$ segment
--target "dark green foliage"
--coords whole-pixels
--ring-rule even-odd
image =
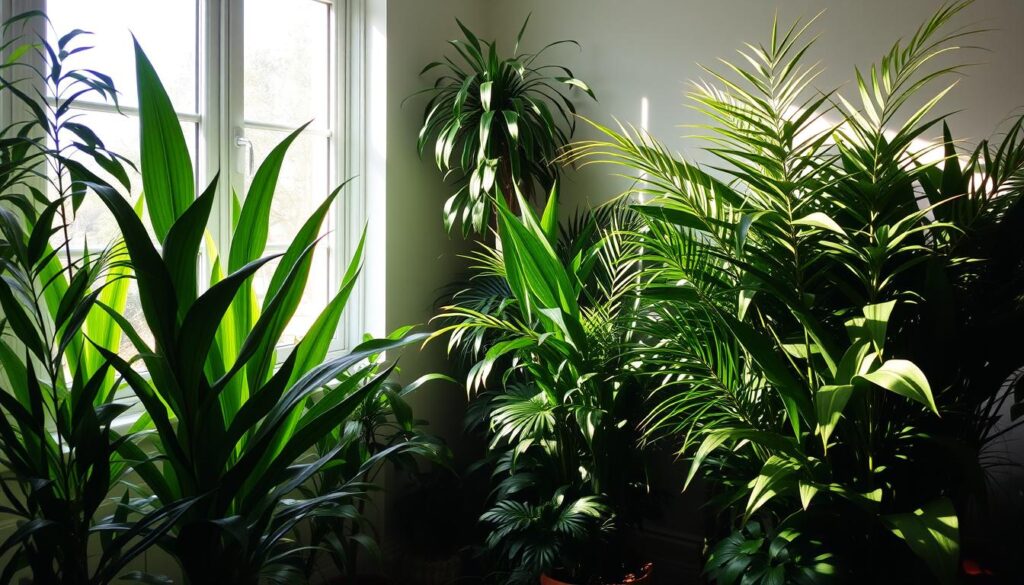
[[[375,488],[369,476],[385,462],[425,454],[441,460],[444,451],[421,434],[402,396],[426,380],[402,389],[387,381],[392,370],[378,356],[418,340],[405,329],[386,339],[371,339],[347,352],[330,352],[337,326],[361,270],[363,249],[361,241],[337,292],[306,335],[279,360],[283,332],[301,300],[325,219],[342,186],[330,194],[296,234],[285,253],[263,258],[276,183],[287,149],[302,127],[273,150],[256,174],[235,223],[232,249],[223,261],[207,242],[211,269],[206,290],[199,289],[200,251],[218,190],[217,178],[196,198],[192,164],[174,109],[151,63],[136,42],[143,186],[154,242],[138,205],[131,205],[96,169],[130,190],[123,158],[106,150],[98,136],[75,120],[71,106],[82,96],[116,97],[112,82],[100,73],[66,67],[64,60],[85,49],[73,44],[83,31],[73,31],[52,47],[45,42],[4,46],[18,56],[0,67],[2,88],[24,106],[30,117],[0,132],[0,396],[0,460],[6,513],[19,518],[18,528],[0,546],[10,560],[0,578],[4,583],[26,568],[35,583],[107,583],[120,576],[128,562],[155,544],[170,552],[180,564],[187,583],[302,582],[310,552],[299,539],[299,526],[312,525],[322,545],[321,519],[365,546],[373,546],[371,535],[352,530],[348,523],[367,524],[344,513]],[[123,237],[98,250],[73,251],[67,234],[74,212],[87,195],[103,202],[115,219]],[[139,330],[123,315],[130,278],[137,284],[146,330]],[[278,259],[264,302],[258,301],[250,282],[255,272]],[[145,411],[131,422],[121,416],[134,403],[124,392],[132,391]],[[125,579],[160,583],[163,577],[132,572]],[[12,19],[11,26],[46,17],[33,13]],[[137,353],[121,353],[122,333]],[[61,97],[55,105],[42,96]]]
[[[116,377],[100,353],[118,348],[121,334],[100,306],[124,306],[129,269],[123,247],[117,242],[73,255],[67,229],[85,194],[86,159],[128,186],[122,158],[108,150],[90,128],[76,121],[69,108],[82,98],[117,99],[112,81],[100,72],[73,68],[73,55],[89,49],[80,42],[87,33],[78,29],[60,37],[55,45],[22,31],[27,27],[50,24],[40,13],[24,13],[4,25],[4,48],[11,51],[11,58],[0,66],[0,88],[26,116],[0,131],[0,451],[1,481],[5,504],[1,511],[17,522],[0,547],[0,554],[8,555],[0,580],[11,583],[17,572],[27,568],[35,583],[100,584],[112,582],[128,563],[159,539],[192,504],[187,499],[138,518],[127,506],[129,487],[122,481],[134,462],[118,455],[120,449],[135,445],[137,434],[120,434],[112,429],[114,420],[132,405],[115,397]],[[61,96],[59,104],[47,103],[42,95]],[[122,491],[123,497],[111,498],[114,491]]]
[[[284,330],[300,302],[323,221],[340,187],[315,211],[283,254],[262,257],[275,185],[286,151],[301,127],[273,150],[257,171],[238,216],[229,257],[225,261],[213,255],[209,289],[197,291],[198,252],[211,210],[217,179],[195,200],[181,165],[192,166],[165,90],[140,47],[136,45],[141,123],[141,141],[144,146],[143,183],[159,186],[145,193],[149,208],[164,206],[155,243],[136,214],[117,191],[94,176],[88,186],[117,219],[136,277],[142,309],[154,342],[149,343],[113,310],[109,313],[128,334],[148,375],[142,377],[130,362],[108,350],[101,353],[145,406],[147,417],[140,425],[152,425],[158,457],[149,457],[130,443],[120,447],[154,496],[133,502],[135,508],[163,510],[182,501],[194,501],[160,544],[180,562],[187,583],[294,582],[303,578],[304,555],[295,537],[299,525],[319,516],[345,517],[341,512],[373,488],[363,480],[383,459],[407,447],[400,441],[343,469],[337,456],[352,442],[325,443],[325,439],[348,428],[371,398],[380,394],[393,367],[361,366],[365,360],[416,341],[417,336],[401,334],[389,339],[370,340],[346,353],[329,354],[331,341],[362,265],[361,243],[338,291],[308,332],[275,368]],[[262,305],[252,292],[251,276],[275,258],[278,262]],[[296,500],[297,491],[325,472],[318,493]]]
[[[728,74],[708,70],[713,82],[697,84],[691,98],[708,119],[705,138],[719,165],[708,169],[674,156],[647,134],[596,126],[606,138],[576,145],[569,159],[598,159],[643,175],[634,191],[651,199],[636,207],[646,222],[634,237],[644,263],[635,360],[662,384],[647,422],[649,437],[679,441],[679,455],[692,458],[691,479],[700,473],[710,482],[723,535],[749,529],[750,518],[800,518],[801,531],[833,556],[838,575],[859,582],[891,578],[956,580],[962,511],[984,491],[978,459],[1008,394],[999,387],[1017,376],[1024,361],[1009,348],[995,349],[993,363],[980,358],[1021,314],[1012,273],[1022,260],[1016,216],[1020,198],[1021,149],[1017,125],[999,149],[985,145],[962,167],[947,133],[947,156],[930,158],[917,139],[938,131],[945,116],[934,112],[959,68],[934,65],[970,32],[950,24],[969,2],[946,4],[907,40],[897,43],[876,66],[856,74],[856,99],[811,87],[818,67],[806,64],[814,41],[802,40],[808,25],[773,29],[769,44],[747,46],[741,66],[725,63]],[[1006,287],[975,288],[992,268],[1008,279]],[[970,299],[991,303],[984,310]]]
[[[642,520],[650,501],[646,473],[646,453],[639,447],[645,385],[622,350],[629,345],[632,304],[626,294],[636,275],[636,266],[616,261],[623,256],[619,232],[630,225],[627,210],[590,217],[572,239],[558,240],[559,227],[553,212],[559,202],[555,191],[540,219],[521,199],[523,215],[519,219],[498,196],[500,250],[485,245],[476,257],[478,275],[508,287],[509,296],[489,299],[486,294],[462,295],[440,316],[447,322],[434,336],[450,335],[450,346],[470,346],[464,354],[476,357],[467,377],[470,391],[480,393],[473,411],[488,427],[496,503],[481,517],[491,530],[487,545],[517,581],[529,582],[545,571],[558,571],[578,583],[623,572],[622,534]]]
[[[831,554],[818,552],[822,543],[810,540],[793,528],[765,529],[757,520],[752,520],[740,529],[719,541],[709,553],[705,573],[717,585],[766,584],[818,585],[832,582],[835,569],[831,563]]]

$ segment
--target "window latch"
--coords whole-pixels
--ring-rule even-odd
[[[237,159],[238,172],[247,176],[251,176],[254,174],[255,164],[254,146],[251,140],[244,136],[236,136],[235,146],[246,149],[246,157]],[[246,166],[247,159],[247,168]]]

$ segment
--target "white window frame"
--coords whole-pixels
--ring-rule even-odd
[[[330,73],[331,105],[329,126],[332,130],[330,187],[352,178],[344,193],[335,201],[333,223],[332,296],[366,226],[368,231],[362,273],[343,312],[330,353],[341,353],[359,344],[365,333],[384,334],[383,294],[371,295],[372,290],[384,291],[384,196],[386,57],[386,0],[309,0],[332,6]],[[198,0],[197,115],[179,114],[181,120],[199,123],[196,178],[199,193],[219,170],[231,181],[221,181],[215,218],[209,227],[223,254],[230,248],[230,187],[245,185],[240,162],[248,153],[234,143],[240,126],[230,116],[241,109],[228,101],[242,99],[241,86],[229,96],[231,71],[241,71],[242,63],[223,64],[226,59],[243,59],[241,47],[244,0]],[[0,0],[0,19],[45,6],[45,0]],[[9,99],[0,103],[0,119],[11,120],[17,115]],[[111,107],[85,107],[99,111],[116,111]],[[114,80],[124,85],[135,80]],[[238,42],[234,49],[228,44]]]

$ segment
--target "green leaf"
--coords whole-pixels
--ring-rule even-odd
[[[883,520],[894,534],[906,542],[916,555],[924,561],[941,583],[951,584],[957,582],[957,567],[959,559],[959,540],[958,517],[951,501],[946,498],[940,498],[911,513],[884,515]]]
[[[731,437],[730,429],[725,429],[708,433],[700,445],[692,460],[689,472],[684,483],[684,490],[688,488],[690,484],[696,475],[703,461],[712,453],[728,441]]]
[[[762,370],[764,374],[775,386],[787,408],[788,420],[796,438],[800,436],[801,417],[808,418],[812,411],[812,405],[804,385],[794,377],[786,363],[780,357],[780,352],[769,338],[751,326],[725,313],[720,313],[721,317],[740,343]]]
[[[802,218],[797,219],[793,221],[793,225],[800,225],[818,228],[830,231],[846,237],[847,235],[845,231],[837,222],[823,212],[814,212]]]
[[[793,439],[776,433],[754,429],[740,428],[723,428],[708,432],[694,456],[689,473],[684,484],[684,490],[688,487],[704,460],[713,452],[728,442],[733,442],[739,445],[747,443],[752,443],[770,451],[781,452],[791,457],[801,457],[800,451]]]
[[[594,93],[588,85],[580,79],[567,77],[556,77],[557,80],[568,85],[581,89],[592,98],[597,99]]]
[[[813,499],[820,489],[817,486],[803,481],[798,481],[798,489],[800,495],[801,505],[804,510],[808,509]]]
[[[480,96],[481,106],[485,112],[489,112],[491,108],[492,93],[493,81],[487,81],[480,84]]]
[[[559,225],[558,216],[559,194],[559,184],[557,180],[551,187],[545,207],[540,222],[541,228],[547,237],[548,241],[553,245],[557,245],[558,239],[558,229]]]
[[[179,307],[189,307],[195,300],[198,292],[197,277],[197,262],[199,251],[214,202],[219,176],[216,176],[204,193],[190,205],[188,209],[177,219],[171,227],[164,242],[163,256],[175,286]]]
[[[853,393],[854,387],[850,383],[841,385],[827,385],[819,388],[816,395],[817,424],[816,433],[821,437],[824,449],[827,451],[828,442],[830,437],[839,421],[845,407]]]
[[[347,181],[336,188],[309,217],[293,238],[275,270],[269,284],[262,309],[265,313],[275,308],[277,316],[274,323],[269,330],[249,367],[248,375],[250,383],[260,384],[268,376],[273,365],[275,349],[285,328],[297,309],[304,295],[309,272],[312,266],[313,258],[312,248],[317,244],[325,218],[337,196],[346,185]],[[279,292],[283,297],[278,299]]]
[[[493,153],[490,145],[491,125],[495,112],[491,111],[486,111],[481,115],[479,123],[479,145],[478,162],[482,162],[485,159],[489,158],[489,154],[498,155],[504,153]]]
[[[135,39],[136,72],[139,98],[140,138],[140,156],[143,190],[153,227],[158,239],[162,243],[174,223],[192,203],[195,195],[195,184],[192,165],[180,123],[165,89],[148,58]]]
[[[178,307],[173,280],[162,258],[155,248],[144,226],[133,209],[114,189],[103,183],[90,183],[89,187],[97,194],[114,216],[120,229],[137,277],[140,303],[151,331],[158,347],[168,348],[173,347],[176,339],[176,323],[178,312]]]
[[[856,377],[855,380],[862,380],[923,404],[936,414],[939,414],[936,404],[927,379],[923,372],[913,363],[906,360],[895,359],[886,361],[876,370]]]
[[[366,228],[364,230],[336,295],[320,314],[295,350],[297,354],[296,364],[289,385],[324,360],[333,340],[338,323],[356,282],[362,266],[363,253],[366,237]]]
[[[896,300],[883,303],[868,305],[863,308],[863,313],[865,317],[863,324],[864,329],[874,344],[876,350],[880,352],[884,350],[888,323],[892,312],[896,304]]]
[[[253,178],[243,204],[238,222],[233,234],[229,253],[228,272],[233,272],[262,255],[264,251],[269,231],[269,220],[270,210],[283,162],[289,148],[302,131],[310,124],[307,122],[291,133],[272,150],[261,164]]]
[[[772,456],[764,464],[758,476],[748,486],[750,492],[744,515],[744,523],[749,520],[750,516],[778,494],[789,487],[791,476],[799,469],[799,465],[794,461],[777,456]]]
[[[502,114],[505,120],[509,136],[513,143],[517,143],[519,139],[519,118],[517,113],[513,110],[503,110]]]
[[[942,173],[941,192],[943,198],[953,197],[964,193],[965,182],[959,159],[956,152],[955,144],[952,138],[948,125],[944,119],[943,126],[944,153],[945,159]]]
[[[674,207],[670,207],[657,205],[633,205],[632,208],[643,215],[661,221],[665,221],[680,226],[702,231],[707,231],[708,227],[706,223],[698,216],[686,210]]]
[[[520,303],[526,315],[530,316],[542,309],[561,309],[569,317],[568,321],[575,322],[580,313],[576,292],[563,264],[554,251],[529,204],[517,193],[523,214],[522,220],[510,211],[501,194],[495,198],[499,212],[498,225],[508,282]]]

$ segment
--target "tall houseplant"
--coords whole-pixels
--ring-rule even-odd
[[[187,584],[291,582],[304,578],[304,550],[295,537],[299,525],[319,515],[335,512],[367,492],[362,477],[381,460],[404,447],[399,443],[365,458],[358,467],[314,497],[297,498],[299,488],[335,464],[344,441],[309,459],[308,453],[335,429],[344,428],[368,398],[381,390],[394,366],[371,369],[358,367],[366,359],[417,340],[415,334],[368,341],[349,351],[331,356],[328,352],[337,324],[360,271],[363,250],[360,244],[339,288],[305,336],[279,360],[277,354],[283,331],[300,302],[323,221],[341,186],[329,195],[300,229],[285,253],[262,257],[276,181],[287,150],[302,128],[297,129],[269,154],[256,173],[235,221],[231,250],[223,257],[208,245],[212,265],[209,289],[198,289],[199,253],[217,190],[217,178],[196,198],[190,156],[166,91],[141,48],[136,44],[137,81],[140,99],[141,176],[155,239],[119,192],[94,174],[85,184],[108,208],[120,228],[132,266],[151,343],[113,308],[101,305],[122,328],[139,354],[131,361],[101,347],[101,354],[143,404],[146,414],[136,427],[153,429],[155,457],[130,441],[118,446],[153,495],[130,502],[137,510],[162,510],[193,502],[159,544],[179,561]],[[272,261],[278,260],[264,302],[258,302],[252,288],[252,275]],[[133,362],[145,367],[143,376]]]
[[[191,503],[183,501],[129,522],[128,487],[112,503],[108,501],[132,466],[117,454],[120,447],[137,441],[135,434],[118,435],[112,423],[130,404],[115,400],[116,378],[100,352],[118,350],[121,332],[98,305],[124,306],[129,272],[122,246],[117,242],[73,254],[68,232],[84,195],[82,160],[91,162],[128,185],[122,158],[106,149],[100,138],[68,112],[79,98],[117,99],[112,81],[100,72],[75,68],[73,56],[90,48],[81,42],[86,32],[78,30],[58,37],[55,44],[34,35],[8,34],[24,27],[49,26],[45,16],[31,11],[15,17],[4,24],[4,47],[11,55],[0,67],[0,88],[24,116],[0,131],[0,429],[0,487],[4,495],[3,513],[16,521],[0,547],[7,559],[0,580],[9,583],[27,569],[36,583],[101,584],[112,582],[127,564],[160,538]],[[42,97],[49,95],[61,100],[54,104]]]
[[[442,71],[431,87],[417,93],[429,95],[417,144],[421,157],[428,143],[434,144],[434,159],[438,169],[453,177],[458,190],[444,204],[444,221],[448,231],[460,223],[463,234],[485,233],[495,217],[492,199],[499,192],[505,194],[507,204],[514,209],[520,204],[512,195],[518,189],[527,195],[546,194],[558,179],[559,167],[552,163],[574,132],[576,110],[568,90],[579,89],[594,99],[593,91],[564,66],[539,64],[538,60],[547,49],[563,44],[579,44],[570,40],[556,41],[533,53],[520,53],[519,46],[528,23],[528,17],[517,35],[512,57],[499,57],[496,41],[484,42],[459,21],[465,39],[450,40],[461,61],[450,58],[430,63],[422,70],[421,75],[436,69]]]
[[[522,218],[512,212],[501,197],[496,197],[501,250],[486,246],[477,257],[479,275],[503,278],[512,293],[499,311],[475,309],[471,303],[448,306],[440,318],[449,322],[433,336],[451,335],[451,346],[489,334],[478,361],[471,367],[467,384],[471,391],[482,392],[484,418],[489,430],[496,502],[481,518],[491,529],[486,545],[507,563],[514,582],[535,582],[543,572],[580,584],[599,578],[611,583],[644,572],[643,563],[630,553],[624,535],[641,522],[649,503],[644,452],[638,450],[645,392],[640,376],[621,350],[629,345],[631,304],[626,296],[635,275],[635,266],[614,261],[621,252],[615,230],[610,229],[592,240],[582,236],[567,250],[558,250],[557,196],[551,197],[541,219],[521,200]]]
[[[959,559],[959,486],[940,461],[977,468],[977,457],[960,457],[965,418],[988,423],[980,412],[960,412],[961,404],[981,408],[998,394],[999,384],[983,383],[973,397],[934,384],[942,370],[914,342],[934,321],[929,307],[943,278],[960,288],[973,279],[962,272],[972,250],[955,244],[976,228],[971,216],[999,234],[998,224],[1014,221],[1019,195],[1019,148],[1013,138],[997,154],[983,149],[969,168],[982,174],[967,179],[952,151],[945,162],[931,163],[917,139],[939,128],[944,116],[934,112],[959,67],[936,65],[938,56],[950,54],[970,31],[950,30],[950,23],[969,3],[946,4],[905,42],[896,43],[877,66],[856,73],[857,100],[810,87],[819,69],[805,63],[813,41],[802,40],[809,24],[774,30],[769,43],[745,49],[743,65],[728,64],[729,74],[711,71],[712,82],[697,84],[691,98],[707,116],[707,151],[722,162],[712,171],[674,156],[648,134],[596,126],[606,138],[577,145],[571,159],[604,162],[644,173],[635,190],[652,200],[634,208],[645,217],[645,228],[634,235],[645,265],[639,292],[644,304],[634,356],[662,384],[648,426],[651,437],[670,436],[681,442],[680,454],[692,458],[691,479],[701,472],[709,482],[723,518],[706,570],[719,583],[823,582],[835,576],[860,581],[923,578],[954,582]],[[1020,366],[1010,357],[990,373],[1002,383]],[[943,382],[962,385],[963,369],[943,377]],[[947,84],[926,94],[940,80]]]

